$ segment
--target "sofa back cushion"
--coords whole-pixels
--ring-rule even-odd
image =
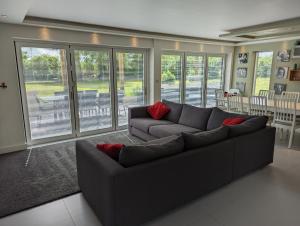
[[[190,134],[192,133],[182,133],[182,136],[184,140],[184,145],[186,150],[193,149],[205,146],[219,142],[226,139],[228,137],[229,131],[229,127],[223,126],[213,130],[200,132],[198,133]]]
[[[250,133],[254,132],[261,129],[265,128],[268,121],[268,117],[264,116],[260,116],[256,117],[250,118],[245,121],[242,123],[241,124],[228,126],[230,130],[229,131],[229,137],[234,137]]]
[[[124,167],[128,167],[136,165],[142,163],[173,155],[184,151],[184,142],[182,136],[175,136],[172,138],[162,138],[161,143],[157,140],[155,141],[159,143],[151,143],[151,142],[140,145],[133,145],[125,146],[121,151],[119,155],[119,163],[123,165]]]
[[[180,124],[188,126],[202,130],[206,130],[207,123],[211,113],[212,109],[213,108],[201,108],[193,106],[187,104],[183,104],[183,107],[181,115],[178,122]]]
[[[165,100],[162,100],[163,103],[167,105],[168,108],[170,108],[170,110],[168,114],[164,117],[164,119],[175,123],[178,123],[178,121],[180,117],[182,110],[183,105],[178,103],[173,102]]]
[[[223,124],[223,121],[227,118],[242,117],[246,119],[250,118],[248,117],[250,116],[238,114],[226,112],[216,107],[214,108],[213,108],[210,116],[208,120],[207,126],[207,130],[210,130],[215,129],[219,127]]]

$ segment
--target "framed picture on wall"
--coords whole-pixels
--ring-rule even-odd
[[[241,93],[245,93],[246,83],[244,82],[236,82],[236,87],[235,85],[236,89],[239,89]]]
[[[282,50],[278,51],[277,59],[281,61],[282,62],[289,62],[290,60],[291,50]]]
[[[283,79],[287,78],[288,74],[288,72],[289,68],[287,67],[278,67],[277,70],[277,75],[276,73],[277,79]]]
[[[237,68],[237,77],[240,78],[246,78],[247,76],[247,68]]]
[[[238,56],[238,62],[241,64],[247,64],[248,62],[248,53],[239,53]]]
[[[286,90],[287,85],[285,84],[279,83],[275,83],[274,86],[275,93],[276,95],[280,95],[283,91],[287,91]]]

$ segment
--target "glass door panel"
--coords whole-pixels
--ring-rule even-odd
[[[26,98],[27,106],[26,105],[28,115],[26,120],[28,120],[30,135],[30,139],[35,140],[64,135],[72,134],[70,103],[66,50],[58,48],[21,47],[20,49],[22,70],[22,79],[24,87],[23,94]]]
[[[223,89],[223,84],[224,64],[224,60],[225,60],[223,56],[208,56],[207,61],[208,59],[207,66],[207,71],[208,69],[207,78],[206,107],[211,107],[216,106],[215,93],[216,89]]]
[[[201,107],[199,106],[203,106],[204,76],[205,71],[204,70],[205,66],[204,61],[204,56],[198,55],[188,55],[186,56],[185,65],[185,103],[196,106]]]
[[[121,126],[127,125],[128,118],[127,117],[127,112],[129,107],[140,106],[145,104],[144,82],[145,72],[145,56],[144,52],[130,51],[116,51],[115,58],[115,67],[116,87],[117,91],[116,95],[117,97],[116,110],[117,108],[118,121],[117,125],[120,127]]]
[[[182,69],[182,55],[170,54],[163,54],[161,57],[161,99],[164,99],[175,102],[181,102],[181,91]]]
[[[253,93],[254,95],[258,95],[260,90],[269,90],[270,88],[270,81],[272,73],[273,52],[257,52],[256,55],[255,73],[255,77],[253,89]],[[285,73],[281,73],[283,74],[283,78]]]
[[[74,50],[74,57],[76,77],[77,97],[77,104],[79,123],[80,127],[78,131],[83,132],[103,129],[112,128],[112,114],[111,91],[111,55],[109,50]]]

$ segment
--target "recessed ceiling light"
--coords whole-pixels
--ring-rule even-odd
[[[2,19],[3,18],[7,18],[8,16],[5,14],[1,14]]]

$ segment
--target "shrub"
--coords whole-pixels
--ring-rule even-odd
[[[162,81],[165,81],[163,82],[168,81],[173,81],[177,78],[176,77],[173,73],[168,70],[169,71],[164,71],[162,74]]]

